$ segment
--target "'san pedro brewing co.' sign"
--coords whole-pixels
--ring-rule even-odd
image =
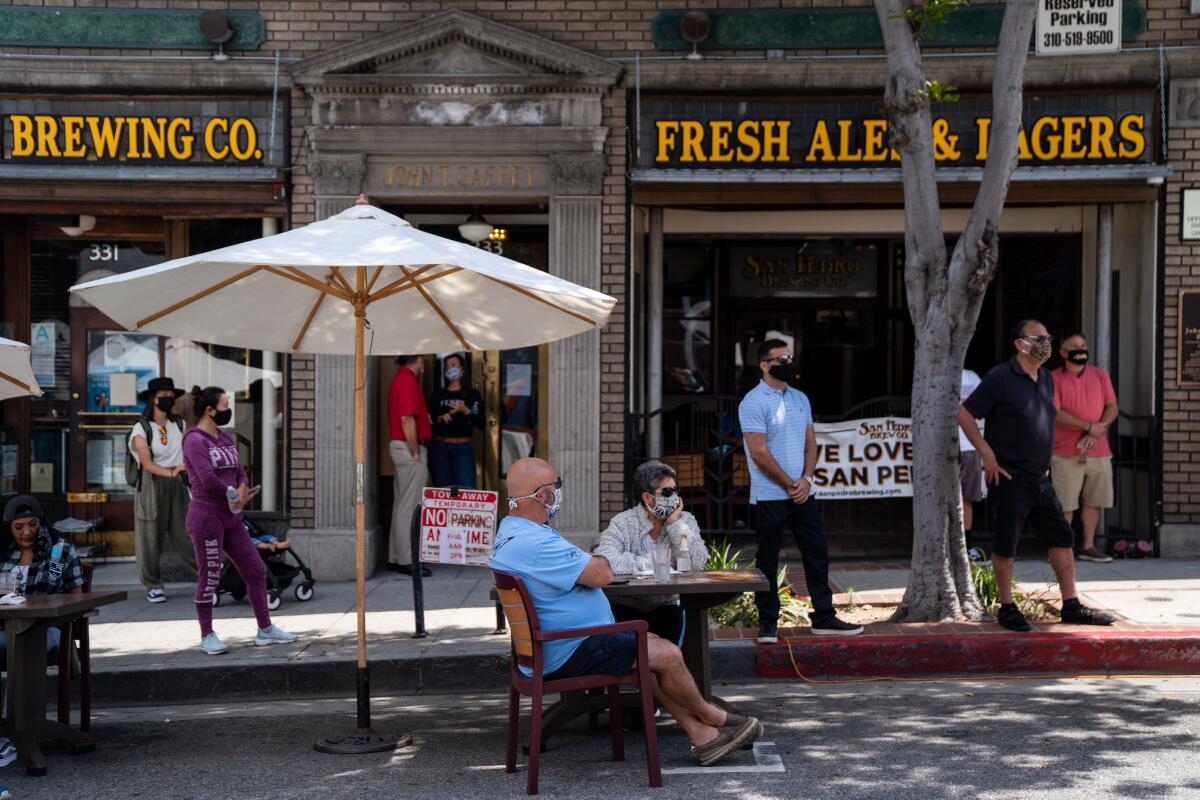
[[[900,156],[889,146],[887,121],[880,100],[668,99],[643,100],[639,166],[647,168],[750,169],[897,168]],[[1026,95],[1018,147],[1019,162],[1023,165],[1061,165],[1143,163],[1153,161],[1154,105],[1152,94],[1131,92],[1093,95],[1060,94]],[[981,166],[987,159],[990,141],[991,105],[990,97],[964,97],[957,101],[933,105],[933,142],[935,159],[944,166]]]
[[[140,101],[67,99],[46,101],[0,98],[0,117],[3,123],[3,158],[6,163],[165,166],[226,165],[263,165],[267,160],[269,101],[243,100],[150,100]]]

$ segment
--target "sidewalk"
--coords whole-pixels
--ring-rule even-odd
[[[1134,654],[1154,655],[1146,636],[1164,641],[1176,656],[1176,671],[1200,671],[1200,561],[1142,560],[1078,565],[1083,601],[1115,612],[1124,619],[1113,628],[1099,630],[1047,624],[1017,640],[996,625],[872,625],[865,636],[833,641],[816,639],[803,630],[781,632],[796,639],[790,656],[785,646],[754,647],[752,630],[714,630],[714,676],[742,680],[755,675],[795,678],[792,657],[802,662],[801,674],[814,678],[864,674],[920,674],[920,658],[930,657],[935,672],[1074,671],[1088,653],[1126,671],[1155,671],[1164,667],[1112,658],[1111,648],[1120,647]],[[316,583],[313,600],[298,603],[290,589],[273,617],[282,627],[301,635],[296,644],[254,647],[254,619],[248,605],[224,595],[214,613],[215,629],[233,649],[217,658],[199,653],[191,584],[168,585],[168,603],[148,604],[132,564],[98,565],[93,587],[126,589],[130,599],[102,609],[92,622],[93,677],[97,704],[177,703],[285,696],[353,696],[356,653],[354,583]],[[367,642],[373,692],[394,694],[503,688],[507,679],[509,638],[496,634],[490,575],[483,569],[433,566],[434,576],[425,581],[427,639],[414,639],[411,579],[382,571],[367,581]],[[850,587],[858,604],[897,603],[907,578],[907,562],[840,562],[831,570],[838,605],[846,604]],[[1017,577],[1028,590],[1044,590],[1053,577],[1044,561],[1017,561]],[[1012,647],[1036,647],[1059,658],[1058,669],[1019,659]],[[1192,644],[1178,645],[1195,639],[1196,668],[1189,668]],[[1097,656],[1097,638],[1106,639],[1109,650]],[[982,638],[994,655],[981,660]]]
[[[863,636],[835,640],[814,638],[805,629],[781,629],[781,643],[757,648],[756,672],[763,677],[822,679],[892,676],[1040,673],[1051,674],[1200,673],[1200,561],[1148,559],[1077,564],[1077,587],[1083,603],[1116,613],[1121,619],[1111,627],[1071,626],[1054,623],[1035,623],[1032,633],[1013,634],[993,623],[871,624]],[[908,562],[838,564],[831,569],[831,582],[835,584],[835,603],[894,605],[901,599],[908,574]],[[1022,591],[1059,597],[1052,570],[1044,560],[1024,559],[1015,563],[1015,574]],[[754,630],[718,631],[717,638],[752,638]],[[802,575],[795,575],[796,585],[803,586]]]

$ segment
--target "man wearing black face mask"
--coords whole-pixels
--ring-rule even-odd
[[[1022,320],[1011,329],[1015,357],[989,371],[975,391],[958,407],[957,422],[979,453],[988,485],[993,527],[992,561],[1001,602],[996,620],[1007,629],[1024,633],[1032,629],[1013,601],[1012,586],[1013,563],[1020,534],[1026,524],[1046,543],[1063,599],[1061,618],[1067,624],[1110,625],[1116,620],[1112,615],[1083,606],[1078,599],[1075,585],[1074,532],[1066,520],[1048,476],[1054,441],[1055,406],[1053,380],[1042,366],[1051,354],[1051,337],[1043,324],[1035,320]],[[976,418],[985,419],[986,437],[980,433]]]
[[[744,397],[739,406],[739,419],[743,434],[751,478],[750,503],[756,506],[756,565],[768,580],[770,590],[756,593],[755,600],[760,619],[759,643],[774,643],[777,639],[777,623],[780,611],[777,582],[779,551],[785,529],[790,529],[801,551],[807,585],[814,611],[810,615],[814,635],[857,635],[864,629],[836,618],[828,581],[828,553],[821,508],[811,494],[817,451],[811,404],[805,394],[789,385],[795,379],[796,367],[788,344],[780,339],[768,339],[759,346],[761,382]]]
[[[1054,450],[1051,465],[1052,482],[1064,510],[1066,520],[1070,523],[1076,510],[1080,511],[1083,542],[1077,558],[1104,563],[1113,560],[1095,546],[1095,535],[1101,510],[1113,506],[1113,483],[1108,430],[1118,415],[1117,399],[1108,373],[1102,368],[1088,365],[1089,355],[1087,341],[1081,333],[1075,332],[1063,339],[1059,349],[1064,365],[1052,372],[1055,404],[1057,408]]]

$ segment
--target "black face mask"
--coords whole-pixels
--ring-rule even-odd
[[[1090,355],[1088,349],[1074,349],[1067,351],[1067,360],[1076,365],[1085,365],[1089,360]]]
[[[233,413],[232,409],[226,409],[223,411],[216,411],[213,417],[214,421],[218,427],[223,427],[229,424],[232,418]]]
[[[797,371],[796,363],[792,363],[772,365],[769,370],[769,375],[777,380],[790,383],[795,379]]]
[[[169,413],[173,408],[175,403],[175,399],[171,397],[164,397],[166,396],[156,398],[155,403],[156,407],[165,413]]]

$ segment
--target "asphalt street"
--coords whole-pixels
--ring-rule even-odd
[[[583,718],[553,739],[541,773],[542,796],[580,799],[620,797],[859,798],[939,800],[943,798],[1089,799],[1094,798],[1200,798],[1200,679],[1121,678],[1109,679],[895,682],[813,687],[788,681],[720,686],[722,696],[765,721],[767,734],[757,753],[744,750],[727,764],[746,771],[695,770],[686,739],[672,722],[659,725],[666,784],[661,791],[647,788],[641,734],[628,733],[626,762],[610,762],[606,730],[592,732]],[[354,705],[350,699],[100,710],[93,727],[102,744],[93,754],[50,753],[49,775],[30,779],[16,766],[0,771],[0,780],[18,800],[222,798],[435,798],[524,796],[524,757],[518,775],[503,772],[505,695],[489,693],[378,698],[373,705],[377,729],[412,733],[415,744],[392,754],[328,756],[312,751],[314,739],[352,729]]]

